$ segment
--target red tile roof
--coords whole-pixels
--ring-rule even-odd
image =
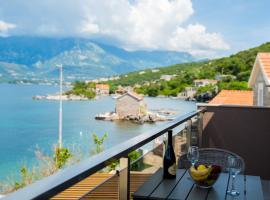
[[[270,53],[258,53],[258,56],[261,66],[262,64],[263,70],[268,79],[269,81],[270,79]]]
[[[119,99],[127,95],[134,98],[139,101],[143,100],[143,96],[138,94],[134,92],[129,91],[129,92],[126,93],[119,97],[117,98]]]
[[[96,84],[96,89],[109,89],[109,85],[107,84]]]
[[[253,91],[249,91],[247,90],[243,91],[237,90],[222,90],[219,94],[210,101],[209,104],[213,104],[230,105],[243,105],[252,106],[253,104]]]

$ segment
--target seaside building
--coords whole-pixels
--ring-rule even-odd
[[[97,95],[109,95],[109,90],[110,88],[108,84],[96,84],[96,90],[95,88],[96,94]]]
[[[127,116],[138,116],[143,115],[145,114],[147,110],[147,106],[145,102],[143,101],[143,97],[135,93],[131,92],[128,92],[124,94],[116,99],[116,106],[115,110],[119,117],[121,119]]]
[[[194,98],[194,97],[197,92],[196,88],[192,87],[187,87],[183,90],[184,91],[180,93],[179,96],[186,98]]]
[[[254,105],[259,106],[270,106],[270,53],[258,53],[251,73],[248,84],[249,87],[253,88],[254,94],[253,99]]]
[[[126,93],[126,91],[124,87],[120,85],[117,86],[117,90],[114,92],[118,94],[122,94]]]
[[[218,81],[217,80],[205,79],[196,79],[198,80],[194,80],[194,83],[195,87],[202,87],[208,85],[216,85]]]

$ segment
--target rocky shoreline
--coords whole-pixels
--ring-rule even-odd
[[[172,118],[168,118],[164,116],[160,115],[157,113],[148,112],[147,114],[143,115],[137,115],[139,116],[131,115],[125,116],[124,118],[120,118],[117,113],[113,112],[107,112],[109,113],[100,114],[95,117],[96,120],[114,121],[118,120],[122,120],[131,121],[135,123],[141,124],[146,123],[153,123],[161,121],[169,121],[174,119]]]
[[[65,101],[82,101],[89,100],[89,99],[83,96],[73,95],[62,95],[62,100]],[[46,95],[44,96],[38,95],[32,97],[34,98],[32,99],[37,100],[52,100],[59,101],[60,99],[60,95]]]

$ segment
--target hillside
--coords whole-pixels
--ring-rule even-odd
[[[129,51],[116,47],[102,44],[91,40],[79,38],[63,38],[65,39],[55,38],[27,37],[0,37],[0,81],[25,80],[43,80],[47,79],[51,80],[56,79],[58,75],[58,71],[56,68],[56,64],[62,63],[64,68],[64,75],[66,81],[82,80],[113,75],[120,74],[152,67],[169,65],[177,63],[189,62],[196,60],[189,54],[184,52],[162,51]]]
[[[174,65],[153,70],[148,69],[148,70],[133,72],[121,76],[119,80],[111,81],[107,82],[111,85],[113,91],[117,85],[128,86],[141,85],[137,88],[137,92],[150,95],[150,96],[167,95],[175,96],[187,86],[191,86],[194,79],[214,79],[218,76],[222,78],[218,85],[220,89],[247,89],[247,82],[257,54],[259,52],[270,52],[270,41],[257,47],[242,51],[228,57],[200,62],[194,62]],[[176,75],[173,79],[169,81],[160,80],[161,75]],[[199,92],[204,92],[214,89],[207,87],[205,88],[199,88]]]

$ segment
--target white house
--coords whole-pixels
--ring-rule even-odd
[[[162,80],[169,81],[176,76],[175,74],[173,75],[161,75],[160,79]]]
[[[196,79],[198,80],[194,80],[194,83],[195,87],[202,87],[208,85],[216,85],[218,81],[217,80],[205,79]]]
[[[251,73],[248,84],[249,87],[253,88],[253,99],[254,105],[259,106],[270,106],[270,53],[258,53]]]

